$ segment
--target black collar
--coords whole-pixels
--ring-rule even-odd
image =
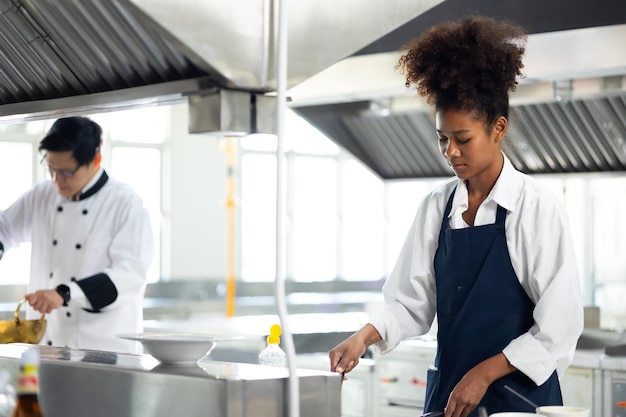
[[[109,178],[106,172],[104,170],[103,173],[95,184],[85,192],[80,194],[78,200],[83,200],[90,197],[100,190],[106,183],[107,182]]]

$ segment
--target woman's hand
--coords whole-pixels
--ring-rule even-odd
[[[37,311],[43,314],[47,314],[58,308],[63,305],[63,299],[57,291],[53,289],[47,290],[39,290],[33,293],[27,294],[25,295],[25,299],[29,302],[30,306]]]
[[[367,348],[371,344],[381,340],[379,333],[371,324],[367,324],[362,328],[331,350],[329,351],[330,367],[331,371],[342,373],[348,373],[357,366],[359,359],[364,355]]]
[[[445,413],[444,417],[465,417],[478,406],[486,391],[490,384],[483,375],[476,371],[477,366],[467,373],[455,387],[452,392],[449,398],[445,409]]]
[[[480,363],[466,373],[453,390],[446,405],[444,417],[466,417],[473,410],[477,407],[492,382],[516,370],[508,361],[503,352],[496,355]]]

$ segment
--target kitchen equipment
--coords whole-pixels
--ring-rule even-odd
[[[440,417],[444,415],[444,411],[431,411],[433,412],[428,412],[420,415],[419,417]]]
[[[529,404],[535,408],[536,410],[539,406],[515,390],[511,388],[507,385],[504,385],[505,390],[506,389],[515,395]]]
[[[588,417],[590,413],[589,409],[581,407],[561,406],[541,406],[536,409],[537,413],[546,417]]]
[[[503,387],[535,408],[537,414],[547,417],[588,417],[590,412],[589,408],[566,406],[539,406],[507,385]]]
[[[621,345],[607,346],[605,350],[606,355],[613,356],[626,356],[626,344],[619,344]]]
[[[352,371],[341,376],[340,381],[341,413],[341,417],[365,417],[382,416],[375,411],[375,399],[378,387],[375,375],[375,362],[371,359],[365,358],[361,358],[358,365]],[[330,360],[327,352],[320,352],[316,353],[300,353],[296,355],[296,364],[299,369],[308,369],[324,371],[330,371]],[[333,375],[340,376],[335,371]]]
[[[377,382],[376,399],[377,416],[392,417],[414,417],[422,414],[426,395],[426,381],[429,368],[434,362],[436,354],[436,339],[425,336],[420,338],[408,339],[400,343],[394,350],[383,355],[374,352],[375,368]]]
[[[608,356],[604,356],[601,361],[603,385],[602,402],[602,413],[597,415],[608,416],[622,416],[626,415],[626,357]],[[596,413],[592,413],[595,417]]]
[[[22,304],[27,300],[23,299],[19,302],[14,314],[14,320],[0,320],[0,344],[15,343],[21,343],[38,344],[41,340],[45,332],[47,326],[47,322],[45,319],[45,314],[42,314],[41,318],[37,320],[21,320],[19,315]]]
[[[162,363],[181,365],[192,365],[205,356],[209,355],[219,341],[234,340],[244,337],[235,335],[225,336],[188,333],[137,333],[135,334],[117,334],[116,337],[131,340],[138,341],[142,343],[147,352]]]
[[[184,416],[225,417],[259,416],[266,417],[288,417],[286,388],[288,373],[286,369],[250,364],[211,361],[208,356],[192,366],[162,366],[153,356],[117,353],[115,363],[105,358],[110,352],[73,349],[61,347],[36,345],[41,360],[39,380],[40,390],[39,400],[46,416],[79,417],[109,417],[113,416],[136,417],[161,417]],[[334,372],[298,369],[301,391],[299,400],[301,417],[340,417],[339,379]],[[14,343],[0,346],[0,369],[7,369],[15,380],[18,374],[18,360],[23,351],[34,346]],[[94,360],[85,361],[87,352]]]

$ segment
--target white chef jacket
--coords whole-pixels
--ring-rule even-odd
[[[581,289],[573,245],[566,216],[561,204],[552,193],[530,177],[516,170],[505,156],[503,169],[493,188],[476,213],[475,226],[494,223],[498,204],[507,210],[505,234],[512,265],[523,288],[535,305],[533,313],[534,324],[528,332],[511,341],[503,351],[509,362],[539,385],[546,381],[556,368],[560,377],[573,359],[577,341],[583,329],[583,313]],[[465,181],[453,178],[430,193],[421,203],[396,265],[383,287],[385,308],[370,321],[383,338],[373,347],[382,353],[390,351],[403,339],[425,334],[429,329],[436,313],[436,288],[433,264],[443,215],[447,201],[455,186],[457,187],[449,217],[450,227],[454,229],[468,227],[461,216],[468,208],[468,193]]]
[[[60,195],[52,181],[42,181],[24,194],[4,212],[0,212],[0,240],[6,250],[23,242],[32,242],[31,265],[28,292],[44,289],[55,289],[60,283],[70,286],[71,299],[66,307],[61,307],[46,315],[47,330],[40,344],[140,354],[142,350],[140,343],[114,337],[119,333],[137,333],[143,330],[143,301],[147,280],[147,271],[153,255],[153,238],[148,213],[140,197],[127,185],[110,178],[102,185],[106,174],[102,168],[81,194],[95,193],[86,198],[73,201]],[[84,278],[105,274],[110,280],[94,279],[91,288],[93,297],[102,292],[99,284],[112,282],[118,296],[99,309],[94,307],[79,284]],[[26,317],[33,320],[42,315],[28,306]]]

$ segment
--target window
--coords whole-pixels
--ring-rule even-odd
[[[420,180],[401,180],[389,181],[386,185],[386,206],[387,228],[388,238],[386,248],[386,276],[390,273],[394,267],[401,249],[407,237],[410,228],[413,222],[419,206],[425,196],[434,188],[447,179],[422,179]]]
[[[622,209],[626,206],[626,178],[621,178],[611,178],[593,179],[590,184],[591,196],[591,234],[590,238],[591,246],[591,275],[594,291],[594,304],[599,306],[607,313],[626,313],[626,265],[626,243],[623,237],[626,233],[626,220]]]
[[[293,156],[291,160],[292,168],[290,195],[288,214],[291,226],[291,239],[287,241],[287,251],[290,255],[291,261],[287,263],[287,274],[297,281],[328,281],[337,278],[337,240],[338,236],[337,207],[337,161],[332,158],[324,158],[300,156]]]
[[[273,281],[275,277],[276,220],[276,159],[274,155],[249,153],[242,156],[241,173],[242,178],[241,191],[242,198],[240,203],[242,216],[241,251],[241,274],[244,279],[252,281]]]
[[[341,221],[341,249],[339,253],[341,261],[337,263],[341,267],[339,276],[346,280],[376,280],[385,277],[385,260],[384,256],[386,243],[385,236],[385,215],[384,211],[385,187],[382,181],[373,173],[361,163],[353,159],[347,159],[342,165],[340,204],[342,214]]]
[[[3,182],[0,197],[0,210],[6,209],[26,190],[33,184],[33,171],[35,170],[33,160],[33,150],[35,146],[27,135],[19,135],[19,141],[9,142],[0,142],[0,178],[9,179]],[[22,284],[28,281],[30,270],[30,243],[25,243],[6,253],[0,263],[0,275],[2,284]]]
[[[103,164],[113,177],[129,184],[140,194],[149,210],[154,233],[156,251],[154,260],[148,274],[149,282],[156,282],[160,275],[160,227],[162,218],[161,211],[161,156],[163,144],[169,131],[169,118],[170,109],[166,107],[151,107],[89,116],[103,128]],[[0,209],[5,209],[36,182],[48,178],[38,162],[42,158],[37,149],[39,142],[55,120],[46,120],[4,125],[0,125],[0,176],[12,179],[3,183],[3,191],[0,196]],[[30,243],[26,243],[7,252],[0,263],[0,284],[25,284],[29,281],[30,259]]]
[[[130,185],[142,198],[150,214],[156,258],[160,259],[157,252],[160,245],[160,225],[161,215],[160,211],[161,191],[161,154],[158,149],[148,148],[136,148],[125,146],[115,146],[111,153],[111,175],[117,179]],[[159,280],[159,262],[152,262],[148,275],[148,282],[155,282]]]
[[[285,267],[287,279],[298,281],[327,281],[337,279],[355,280],[380,279],[384,268],[384,219],[382,215],[384,204],[384,188],[381,180],[291,110],[286,113],[284,145],[285,149],[285,196],[286,200],[285,227]],[[241,177],[242,255],[241,276],[244,281],[271,281],[275,279],[276,215],[276,138],[272,136],[251,135],[240,140],[241,152]]]

